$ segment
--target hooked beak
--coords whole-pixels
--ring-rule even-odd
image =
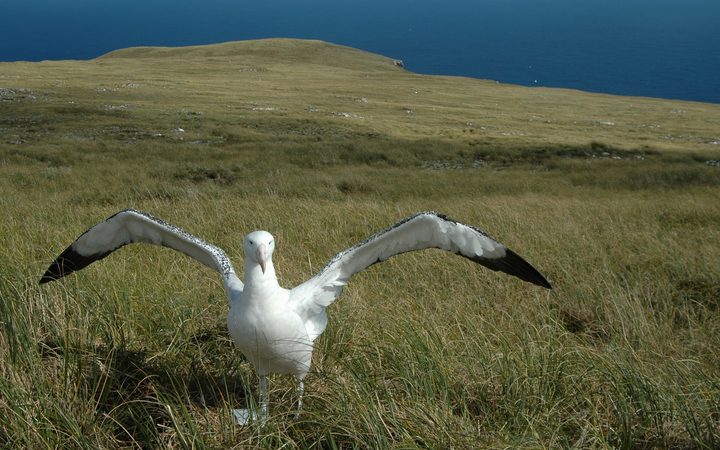
[[[264,274],[266,270],[267,258],[267,246],[264,244],[260,244],[262,245],[259,245],[256,251],[256,259],[258,263],[259,263],[263,274]]]

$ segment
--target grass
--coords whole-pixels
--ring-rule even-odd
[[[0,306],[0,446],[15,448],[670,448],[717,448],[720,444],[719,196],[720,170],[707,162],[718,159],[719,106],[518,87],[477,80],[413,75],[394,66],[388,59],[318,42],[273,40],[177,49],[128,49],[91,61],[0,64]],[[301,420],[291,421],[295,397],[293,381],[280,376],[270,379],[271,419],[265,429],[235,427],[230,411],[254,401],[257,379],[248,362],[234,349],[224,326],[227,307],[218,276],[193,261],[165,249],[130,247],[60,282],[40,287],[36,281],[50,262],[85,228],[124,207],[145,209],[226,249],[240,270],[243,234],[261,227],[279,239],[275,262],[282,285],[292,286],[316,272],[333,254],[414,211],[434,209],[485,229],[529,260],[550,279],[556,289],[547,292],[436,250],[402,256],[357,275],[330,311],[330,326],[318,343]]]

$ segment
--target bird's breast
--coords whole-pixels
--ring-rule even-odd
[[[312,342],[309,338],[303,322],[300,317],[288,308],[279,308],[270,301],[266,305],[238,302],[231,307],[228,319],[228,329],[231,337],[238,348],[251,362],[259,373],[290,373],[303,376],[309,369],[312,350]]]

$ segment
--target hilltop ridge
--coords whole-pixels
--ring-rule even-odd
[[[366,70],[395,70],[399,67],[392,60],[394,59],[350,47],[329,43],[324,41],[282,38],[265,39],[242,41],[234,41],[216,44],[179,47],[134,47],[116,50],[96,58],[100,61],[116,58],[139,59],[170,59],[174,58],[195,59],[203,59],[224,58],[228,61],[239,61],[248,60],[258,63],[308,63]]]

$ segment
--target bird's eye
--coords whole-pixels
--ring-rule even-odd
[[[269,240],[269,245],[272,245],[274,241],[272,239],[270,242]]]
[[[254,244],[253,240],[249,240],[249,242],[251,245],[255,245]]]

